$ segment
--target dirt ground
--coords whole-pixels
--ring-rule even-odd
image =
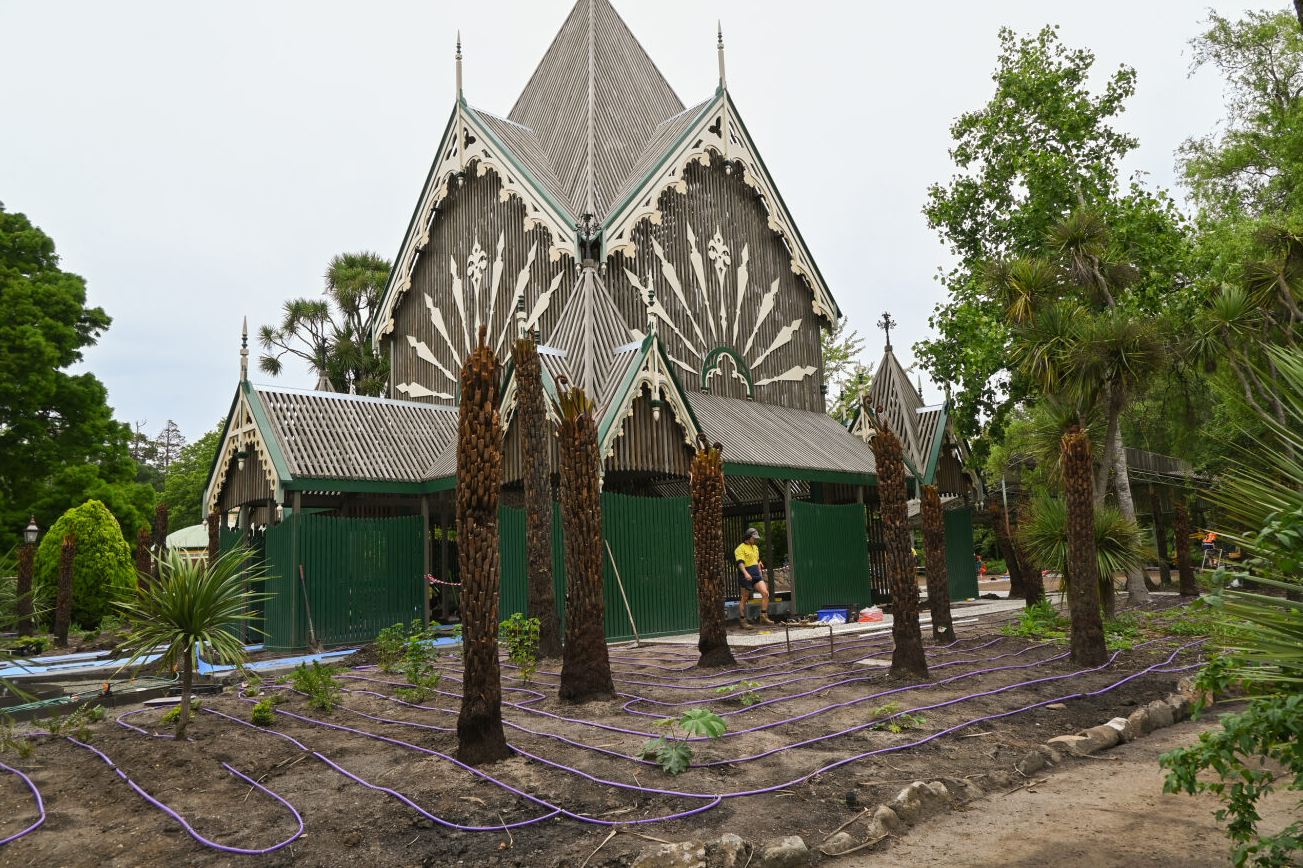
[[[332,713],[320,712],[283,686],[263,691],[286,694],[269,733],[248,726],[252,702],[232,694],[205,699],[185,742],[166,737],[159,710],[121,709],[94,727],[89,743],[116,766],[70,740],[43,735],[28,759],[6,751],[0,760],[30,776],[49,813],[43,827],[0,848],[0,866],[143,866],[164,865],[355,866],[623,866],[656,839],[676,841],[731,832],[756,845],[792,833],[814,845],[867,806],[888,800],[908,781],[949,776],[977,780],[1007,772],[1028,748],[1167,696],[1200,657],[1190,637],[1169,638],[1156,631],[1164,614],[1151,623],[1140,647],[1119,652],[1102,670],[1080,672],[1066,660],[1066,646],[1001,635],[996,618],[965,626],[954,645],[928,648],[931,676],[926,684],[893,680],[882,667],[890,658],[890,636],[840,638],[831,654],[827,639],[736,649],[738,667],[724,671],[695,670],[695,648],[660,644],[612,649],[618,699],[575,708],[555,699],[556,670],[544,664],[528,685],[504,666],[505,721],[516,756],[475,773],[454,763],[460,660],[448,658],[441,695],[420,707],[393,698],[402,678],[370,668],[348,670],[341,678],[348,690]],[[676,778],[636,756],[643,742],[664,732],[654,721],[700,705],[717,712],[729,725],[725,736],[695,744],[694,768]],[[18,832],[37,818],[35,799],[17,776],[0,770],[0,839]],[[295,835],[301,814],[304,833],[270,854],[240,855],[201,844],[141,790],[218,846],[250,850],[274,847]],[[737,698],[748,691],[760,701],[748,706]],[[222,764],[271,790],[256,789]]]

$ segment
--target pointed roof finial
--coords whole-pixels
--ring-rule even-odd
[[[719,74],[719,86],[722,90],[726,88],[725,62],[724,55],[724,46],[722,34],[722,21],[717,20],[717,43]]]
[[[877,324],[879,328],[883,329],[886,336],[886,342],[885,351],[889,352],[893,349],[890,340],[890,329],[898,325],[891,317],[889,312],[884,312]]]
[[[248,358],[249,354],[248,345],[248,339],[247,316],[245,316],[243,321],[242,334],[242,341],[240,354],[241,360],[241,382],[248,381]]]
[[[463,88],[462,81],[462,48],[460,30],[458,30],[457,35],[455,59],[456,63],[456,95],[459,102],[462,97],[462,92]]]
[[[921,381],[921,374],[916,374],[917,390],[919,398],[923,400],[923,389]]]

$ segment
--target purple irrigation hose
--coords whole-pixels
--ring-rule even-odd
[[[97,755],[123,780],[144,799],[177,821],[190,836],[203,845],[224,852],[251,855],[260,855],[276,851],[298,839],[304,833],[304,823],[298,811],[284,798],[223,762],[223,767],[252,786],[271,796],[284,805],[291,812],[298,824],[298,830],[287,839],[270,847],[257,849],[235,848],[213,842],[199,834],[181,815],[151,795],[133,781],[103,752],[70,736],[64,736],[68,741]]]
[[[40,793],[34,782],[21,771],[0,761],[0,769],[13,773],[25,783],[34,796],[38,812],[38,817],[35,822],[26,828],[14,834],[0,840],[0,846],[13,842],[39,828],[46,821],[46,812],[44,802]]]

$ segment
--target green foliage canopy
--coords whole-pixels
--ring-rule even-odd
[[[34,568],[34,583],[37,599],[53,598],[57,591],[62,542],[67,534],[76,534],[76,541],[72,595],[72,621],[86,629],[95,629],[109,612],[112,602],[126,599],[137,586],[132,551],[123,537],[117,522],[106,506],[98,500],[89,500],[83,504],[68,511],[58,519],[45,535],[36,552]]]
[[[205,487],[220,444],[220,425],[193,442],[182,447],[179,455],[170,465],[164,484],[162,500],[169,505],[169,524],[172,531],[200,523],[205,519],[202,500]]]

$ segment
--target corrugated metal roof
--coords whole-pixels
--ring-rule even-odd
[[[406,482],[421,479],[447,445],[455,441],[457,422],[456,407],[327,393],[284,391],[255,386],[254,391],[264,410],[292,477]]]
[[[703,431],[709,439],[722,443],[725,462],[807,470],[867,474],[877,474],[871,446],[850,433],[837,421],[826,414],[705,394],[689,394],[688,399]]]
[[[579,281],[558,318],[558,328],[548,339],[551,345],[565,352],[565,368],[572,385],[584,388],[588,395],[596,400],[607,392],[616,349],[630,342],[633,335],[611,298],[604,283],[594,268],[588,267],[583,270]]]
[[[926,451],[930,443],[920,443],[918,410],[924,407],[923,401],[914,386],[910,384],[908,376],[888,346],[874,375],[865,400],[899,438],[908,458],[922,474],[927,457]]]
[[[604,215],[662,121],[681,112],[684,106],[608,0],[578,0],[507,117],[533,132],[539,149],[545,154],[562,190],[561,201],[576,215],[586,212],[590,186],[596,215]]]
[[[546,153],[533,130],[510,120],[499,117],[481,109],[468,107],[469,111],[501,141],[545,191],[558,201],[564,203],[567,195],[555,173]]]
[[[661,122],[657,127],[642,153],[634,163],[619,187],[611,198],[612,204],[618,204],[633,193],[678,139],[693,123],[704,107],[713,100],[707,99]]]

